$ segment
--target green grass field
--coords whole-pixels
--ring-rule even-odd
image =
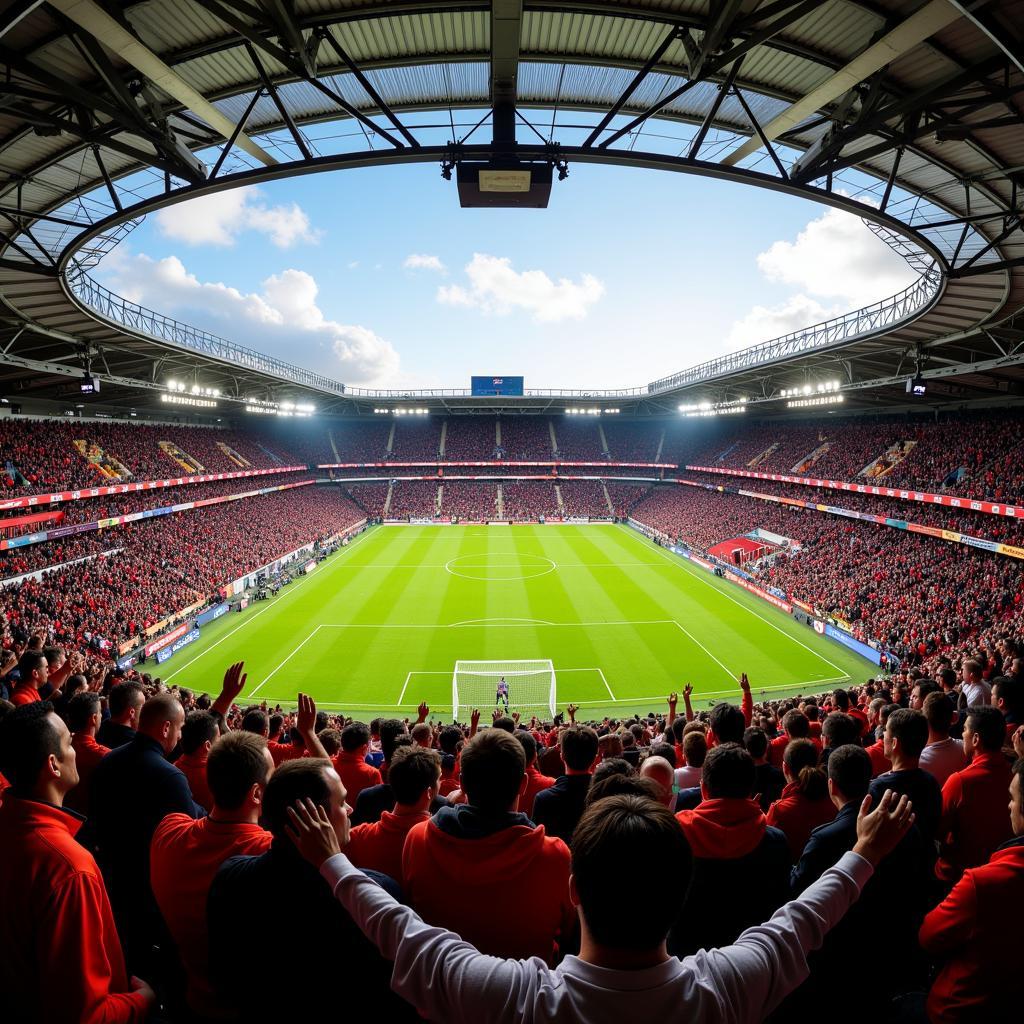
[[[164,681],[215,693],[226,665],[244,659],[248,678],[242,699],[293,706],[298,689],[311,694],[322,708],[370,717],[386,713],[412,714],[422,699],[439,715],[452,714],[452,671],[457,660],[551,659],[556,670],[558,706],[574,701],[584,709],[581,718],[663,709],[665,695],[692,681],[697,708],[738,693],[736,678],[746,671],[757,696],[817,692],[836,682],[870,677],[872,665],[730,583],[711,576],[623,526],[379,526],[368,531],[271,600],[205,626],[202,637],[161,666]],[[546,698],[516,692],[515,678],[510,678],[512,706]],[[493,688],[478,699],[484,708],[493,707]]]

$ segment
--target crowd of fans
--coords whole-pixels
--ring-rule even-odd
[[[391,488],[391,498],[388,517],[399,519],[410,517],[434,517],[437,513],[437,503],[438,485],[437,481],[395,480]]]
[[[395,423],[391,450],[387,457],[397,461],[428,461],[438,459],[441,433],[441,421],[434,418],[405,417],[397,419]],[[342,461],[359,461],[344,457]],[[339,451],[344,455],[344,450],[339,447]]]
[[[559,486],[562,499],[564,517],[584,517],[607,518],[610,514],[602,482],[593,480],[572,480],[562,479]]]
[[[443,486],[440,512],[442,517],[464,520],[494,520],[497,516],[497,485],[473,481],[446,481]]]
[[[584,722],[577,707],[544,722],[498,708],[483,729],[476,709],[467,723],[442,722],[422,703],[415,721],[387,718],[366,722],[321,712],[300,692],[294,710],[243,701],[245,665],[229,666],[217,697],[163,684],[135,671],[80,679],[45,647],[41,632],[16,643],[10,702],[0,701],[0,981],[12,1021],[266,1020],[274,999],[253,972],[253,938],[277,977],[295,979],[304,1014],[336,1013],[339,999],[368,1006],[387,1020],[618,1021],[626,1015],[713,1022],[803,1022],[824,1012],[842,1024],[863,1020],[866,998],[879,1024],[955,1024],[1016,1016],[1018,952],[1009,918],[1024,899],[1024,680],[1016,640],[1001,636],[994,675],[973,658],[813,696],[759,701],[743,675],[737,701],[697,710],[691,683],[648,714]],[[849,989],[858,958],[877,947],[880,927],[891,952],[857,999]],[[660,880],[639,913],[624,913],[619,895],[642,892],[647,878]],[[287,894],[287,919],[268,918],[267,898]]]
[[[553,422],[556,440],[556,456],[560,459],[572,461],[601,461],[608,456],[601,439],[597,420],[586,416],[566,416]]]
[[[550,426],[550,421],[547,417],[528,415],[502,417],[500,421],[501,439],[499,454],[503,459],[512,461],[551,460],[553,455]]]
[[[542,481],[519,481],[509,480],[502,483],[502,488],[504,515],[506,519],[524,521],[536,520],[540,517],[558,517],[563,514],[559,505],[554,483]]]
[[[448,461],[468,461],[491,460],[497,458],[496,420],[486,416],[458,416],[448,418],[445,436],[444,458]]]

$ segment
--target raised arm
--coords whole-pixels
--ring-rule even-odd
[[[244,672],[244,661],[229,666],[224,675],[221,692],[214,702],[211,708],[213,712],[218,713],[226,719],[234,700],[240,695],[246,684],[247,676]]]
[[[750,726],[752,722],[753,710],[753,700],[749,681],[746,673],[742,673],[739,682],[742,691],[741,708],[744,716],[746,728]]]
[[[314,700],[309,696],[299,692],[297,696],[298,708],[296,723],[296,727],[310,755],[317,758],[330,759],[315,732],[316,712],[316,706]]]

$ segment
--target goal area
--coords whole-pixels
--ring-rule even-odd
[[[533,714],[547,713],[553,719],[556,713],[556,677],[552,661],[547,659],[499,661],[460,660],[455,663],[452,686],[453,717],[457,720],[461,710],[477,708],[483,711],[506,705],[498,695],[503,682],[507,688],[508,709]]]

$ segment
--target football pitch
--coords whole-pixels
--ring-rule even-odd
[[[508,526],[377,526],[272,597],[204,627],[200,639],[161,666],[164,681],[216,694],[226,665],[244,659],[248,680],[239,703],[262,702],[293,708],[297,691],[309,692],[323,709],[363,717],[413,715],[422,700],[439,716],[451,715],[453,670],[458,660],[551,659],[556,675],[558,707],[573,702],[581,706],[580,719],[664,710],[666,694],[692,682],[696,709],[727,697],[738,699],[738,676],[746,671],[756,697],[816,692],[849,679],[860,681],[873,675],[872,665],[731,583],[715,578],[621,524]],[[517,695],[514,677],[510,677],[511,706],[546,700],[546,692]],[[494,699],[492,685],[478,700],[487,718]]]

